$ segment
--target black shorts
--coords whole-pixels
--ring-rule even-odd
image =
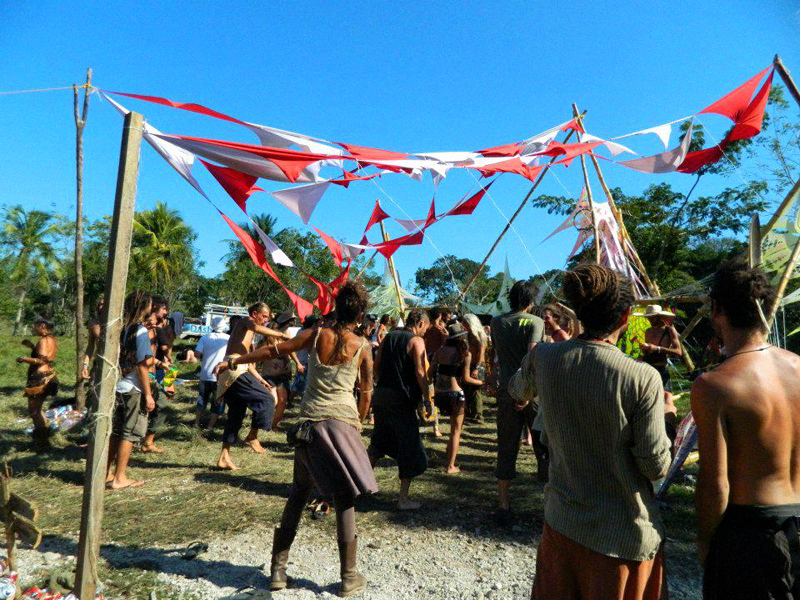
[[[448,416],[453,416],[464,410],[465,406],[465,392],[461,390],[455,391],[434,392],[434,404],[439,410],[441,414]]]
[[[291,383],[291,375],[277,375],[273,376],[265,376],[266,381],[268,381],[271,385],[277,389],[279,387],[284,387],[287,392],[290,391]]]
[[[389,456],[397,461],[400,479],[411,479],[420,475],[427,470],[428,460],[420,435],[416,407],[400,393],[382,388],[376,388],[373,400],[373,410],[375,422],[368,451],[369,455],[375,462],[384,456]]]
[[[513,400],[506,390],[499,390],[497,398],[497,431],[498,443],[496,477],[499,480],[513,480],[516,476],[516,464],[520,447],[520,441],[523,430],[526,427],[532,430],[536,412],[531,403],[527,404],[523,410],[517,410]]]
[[[705,600],[760,600],[795,599],[800,598],[800,515],[800,504],[776,506],[755,506],[729,505],[712,537],[704,571],[703,596]]]
[[[275,409],[274,397],[261,382],[256,379],[251,372],[247,372],[238,377],[224,394],[224,399],[228,406],[228,415],[223,434],[223,443],[230,445],[234,444],[238,437],[238,433],[242,425],[248,408],[252,411],[252,429],[271,430]]]
[[[224,414],[224,410],[225,406],[224,397],[220,398],[218,405],[216,401],[217,382],[213,381],[201,381],[199,383],[199,393],[197,401],[197,406],[198,410],[205,411],[220,415]]]

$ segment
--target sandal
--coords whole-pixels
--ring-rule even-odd
[[[326,501],[322,500],[313,508],[312,513],[312,519],[317,520],[321,519],[327,516],[331,513],[331,509],[330,504]]]
[[[183,560],[189,560],[193,559],[202,554],[208,551],[209,547],[207,543],[196,541],[187,545],[187,546],[182,556]]]

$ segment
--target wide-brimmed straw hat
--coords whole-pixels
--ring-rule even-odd
[[[645,318],[662,317],[668,317],[673,318],[677,315],[669,311],[665,310],[659,305],[654,304],[652,305],[648,305],[643,315]]]
[[[456,322],[452,324],[447,327],[448,334],[447,341],[453,340],[466,335],[468,333],[461,323]]]

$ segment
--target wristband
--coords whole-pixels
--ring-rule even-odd
[[[235,370],[237,368],[236,359],[237,358],[233,357],[229,360],[229,367],[231,370]]]

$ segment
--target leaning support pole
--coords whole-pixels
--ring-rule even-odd
[[[767,324],[770,329],[779,308],[788,283],[791,278],[800,257],[800,237],[796,243],[786,265],[784,272],[780,280],[777,288],[775,300],[767,315]]]
[[[93,420],[87,456],[78,551],[75,590],[79,598],[91,600],[95,595],[98,578],[97,574],[110,432],[115,397],[124,297],[129,264],[143,119],[140,114],[132,112],[125,116],[123,132],[107,268],[103,322],[103,330],[95,360],[93,386],[97,390],[98,410],[90,416]]]
[[[468,291],[479,275],[504,236],[511,227],[513,222],[522,210],[544,177],[549,167],[557,158],[553,157],[545,168],[541,172],[539,176],[503,229],[494,243],[461,292],[455,304],[457,304],[464,300]],[[568,142],[574,131],[571,130],[564,139],[564,143]],[[586,111],[581,115],[585,115]]]
[[[800,177],[795,183],[765,226],[761,228],[761,238],[763,239],[775,226],[777,222],[787,214],[797,199],[800,195]]]
[[[401,315],[405,316],[405,304],[400,289],[399,279],[394,264],[393,259],[390,255],[387,260],[391,277],[393,281],[398,301],[398,305],[400,309]],[[384,225],[382,220],[380,224],[381,231],[384,242],[388,242],[390,239]]]
[[[584,184],[590,209],[592,227],[594,234],[595,261],[598,266],[601,262],[600,235],[597,225],[597,217],[594,208],[593,196],[586,166],[585,156],[581,154],[580,158],[584,180]],[[581,124],[582,118],[575,103],[572,103],[573,115],[577,122]]]
[[[800,90],[792,78],[787,68],[786,68],[779,55],[776,54],[774,58],[773,65],[794,98],[796,102],[800,105]]]

